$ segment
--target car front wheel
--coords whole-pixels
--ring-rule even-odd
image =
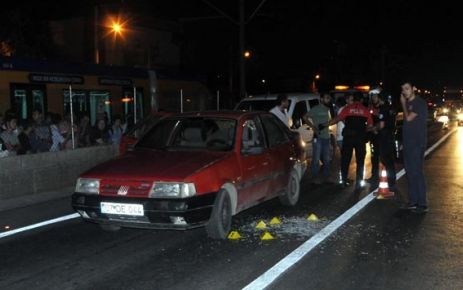
[[[299,199],[300,191],[300,181],[297,172],[293,169],[290,176],[288,184],[285,191],[283,195],[280,196],[280,202],[284,205],[288,206],[292,206],[296,205]]]
[[[227,236],[231,228],[232,215],[232,211],[231,200],[229,194],[225,190],[221,190],[218,194],[215,201],[211,216],[206,226],[206,231],[209,237],[215,239],[225,239]]]

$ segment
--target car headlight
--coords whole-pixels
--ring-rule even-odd
[[[82,178],[78,178],[75,189],[75,192],[91,194],[99,194],[100,179]]]
[[[149,197],[154,198],[185,198],[193,196],[197,193],[193,183],[184,183],[162,182],[154,182],[152,187],[150,191]]]
[[[463,121],[463,113],[459,113],[457,116],[457,118],[459,121]]]
[[[443,111],[443,113],[448,113],[449,111],[449,109],[448,108],[444,108]]]

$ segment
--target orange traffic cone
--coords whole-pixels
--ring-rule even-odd
[[[388,185],[387,174],[387,173],[383,166],[381,173],[380,181],[379,185],[379,189],[375,194],[377,197],[377,199],[389,199],[394,197],[394,192],[389,191]]]

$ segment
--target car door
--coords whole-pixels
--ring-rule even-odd
[[[285,128],[278,121],[276,117],[270,114],[266,114],[261,116],[262,123],[269,148],[270,157],[273,162],[271,185],[271,193],[269,194],[275,195],[285,189],[288,183],[290,173],[292,169],[293,159],[292,157],[296,156],[295,149],[289,139],[288,135],[285,131]]]
[[[238,201],[238,207],[242,208],[246,208],[256,203],[267,196],[270,186],[272,175],[272,160],[269,150],[266,145],[264,134],[258,117],[253,117],[244,121],[241,132],[240,164],[242,174],[238,188],[239,192]]]

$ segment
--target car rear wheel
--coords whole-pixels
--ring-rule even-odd
[[[107,224],[100,224],[101,229],[105,230],[103,231],[114,232],[118,231],[122,228],[119,226]]]
[[[231,200],[229,194],[225,190],[221,190],[218,194],[215,201],[211,216],[206,226],[206,231],[209,237],[215,239],[225,239],[227,236],[231,228],[232,214]]]
[[[299,199],[300,191],[300,182],[299,177],[296,171],[293,169],[290,176],[288,184],[285,191],[283,195],[280,196],[280,202],[284,205],[288,206],[292,206],[296,205]]]

